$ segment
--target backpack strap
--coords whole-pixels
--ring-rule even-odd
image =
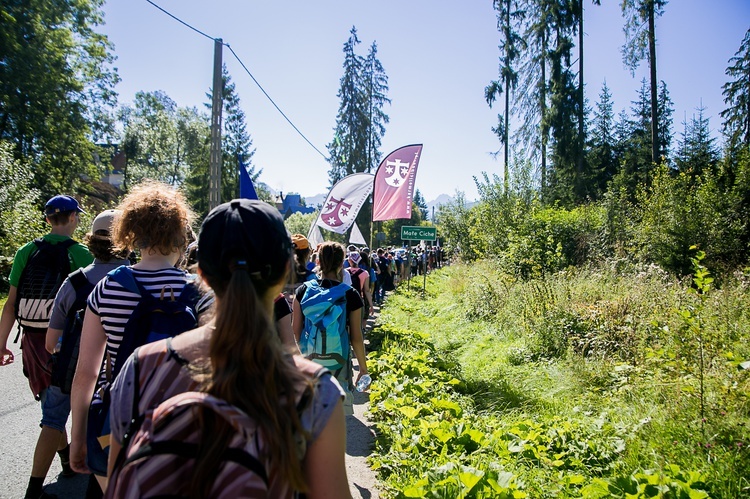
[[[83,289],[91,284],[88,279],[83,272],[83,268],[79,268],[70,274],[68,278],[76,293]]]

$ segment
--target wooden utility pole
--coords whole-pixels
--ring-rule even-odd
[[[221,136],[222,126],[223,89],[222,68],[222,52],[223,42],[220,38],[215,40],[212,99],[211,135],[209,175],[209,210],[217,207],[221,202],[221,186],[222,152]]]

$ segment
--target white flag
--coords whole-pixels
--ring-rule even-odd
[[[367,244],[361,232],[356,223],[352,224],[352,228],[349,239],[349,243],[354,244],[366,246]]]
[[[357,215],[373,188],[373,174],[365,173],[356,173],[346,177],[334,185],[326,198],[316,223],[320,227],[341,234],[345,234],[354,222]]]
[[[308,233],[307,237],[310,248],[313,250],[320,244],[324,242],[324,239],[321,232],[319,227],[313,222]]]

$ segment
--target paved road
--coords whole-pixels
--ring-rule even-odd
[[[39,422],[41,418],[40,403],[34,400],[26,379],[23,375],[21,354],[17,344],[11,344],[10,349],[15,353],[15,363],[0,367],[0,385],[2,392],[0,408],[0,499],[14,499],[23,498],[29,478],[34,448],[39,434]],[[57,456],[45,481],[49,485],[46,491],[56,494],[62,499],[84,497],[87,480],[83,475],[70,478],[58,477],[61,469]],[[11,337],[15,336],[15,328]]]
[[[15,363],[0,367],[0,388],[3,392],[0,408],[0,499],[18,499],[23,498],[28,481],[34,449],[39,433],[39,422],[41,418],[40,404],[34,400],[22,371],[21,353],[16,343],[9,346],[15,355]],[[365,394],[355,394],[355,417],[347,417],[347,467],[352,495],[355,499],[374,499],[378,497],[374,473],[367,467],[366,460],[372,445],[373,435],[363,414],[367,409],[369,396]],[[59,499],[76,499],[84,497],[88,477],[81,475],[69,478],[58,476],[62,470],[56,456],[45,483],[47,492],[58,495]],[[14,329],[11,339],[16,335]]]

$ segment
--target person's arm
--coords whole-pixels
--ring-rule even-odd
[[[293,333],[297,343],[300,341],[304,321],[299,300],[295,297],[293,302],[292,325]]]
[[[346,471],[345,459],[346,445],[346,429],[344,413],[340,398],[319,437],[311,443],[306,452],[303,464],[303,472],[310,491],[305,496],[311,499],[345,498],[351,498]]]
[[[282,342],[282,344],[295,350],[295,353],[299,353],[299,349],[295,337],[292,326],[292,314],[288,314],[277,321],[276,322],[276,326],[278,334]]]
[[[0,366],[8,365],[14,362],[14,355],[7,347],[8,340],[15,321],[16,314],[15,305],[17,294],[17,290],[16,286],[11,285],[9,291],[7,299],[3,307],[0,319]]]
[[[50,354],[54,353],[54,350],[59,340],[62,335],[63,331],[59,329],[48,327],[46,335],[45,348]]]
[[[353,350],[357,359],[359,367],[359,373],[354,383],[358,382],[361,376],[368,373],[366,362],[366,357],[363,337],[361,327],[361,312],[363,307],[349,312],[349,319],[350,341]]]
[[[70,448],[70,462],[73,469],[81,474],[90,472],[86,466],[86,437],[88,410],[100,370],[106,347],[106,335],[99,316],[88,307],[84,319],[81,336],[78,362],[71,390],[71,403],[72,425]]]
[[[369,315],[373,315],[374,311],[373,300],[370,286],[369,273],[368,273],[364,280],[363,285],[363,291],[365,295],[367,301],[367,305],[369,305]]]

